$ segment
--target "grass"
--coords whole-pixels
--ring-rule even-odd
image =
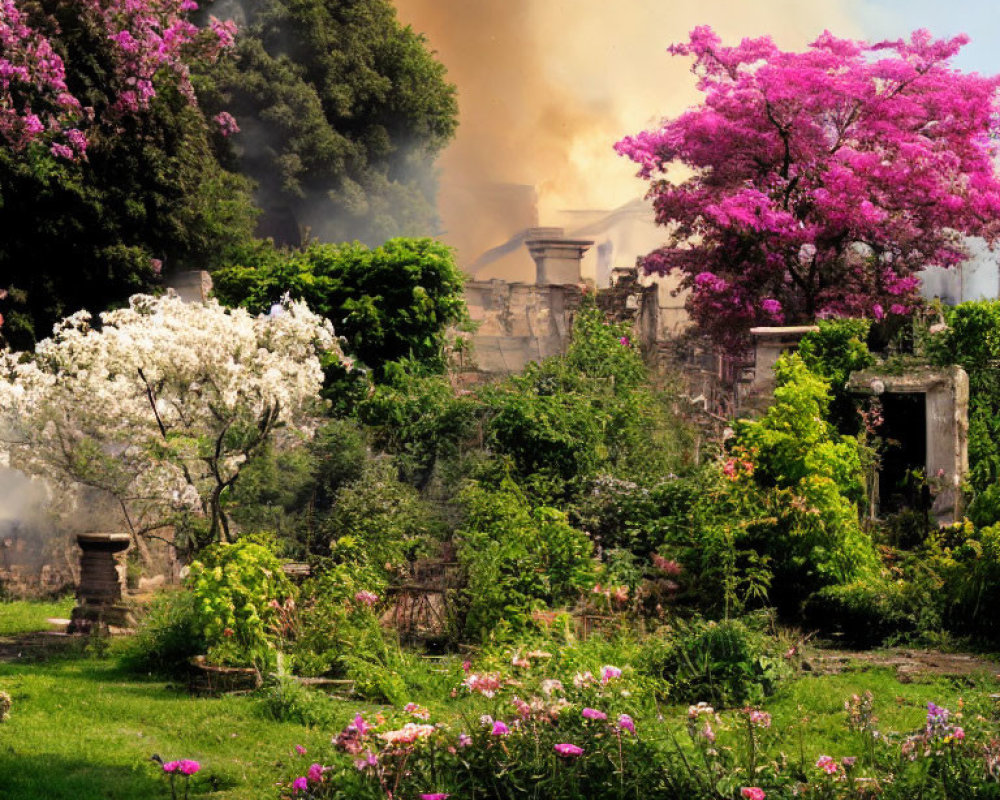
[[[192,797],[237,800],[275,797],[274,783],[285,771],[282,766],[291,760],[296,743],[318,752],[330,739],[329,731],[263,719],[256,701],[247,697],[198,698],[158,681],[143,681],[121,672],[116,663],[102,658],[86,657],[35,664],[0,664],[0,686],[11,694],[14,703],[9,721],[0,727],[0,797],[8,800],[128,800],[168,796],[165,780],[150,756],[159,755],[165,760],[192,758],[202,763],[202,770],[191,783]],[[344,720],[355,708],[342,703]]]
[[[49,618],[68,618],[74,605],[73,597],[52,601],[22,601],[0,602],[0,637],[18,635],[51,629],[51,625],[45,621]]]
[[[195,697],[162,681],[139,678],[122,670],[116,660],[93,652],[32,663],[0,663],[0,688],[13,696],[11,720],[0,726],[0,797],[8,800],[127,800],[170,796],[163,775],[151,758],[155,754],[166,760],[196,758],[203,766],[191,785],[191,797],[233,800],[276,799],[275,782],[302,770],[303,759],[294,755],[295,744],[307,746],[310,759],[329,762],[330,738],[356,711],[372,709],[354,701],[324,700],[323,726],[276,721],[265,714],[262,701],[245,695],[216,698]],[[804,676],[786,684],[764,706],[775,718],[772,730],[778,748],[794,762],[812,763],[821,753],[839,757],[858,754],[860,742],[845,726],[844,699],[872,690],[881,731],[906,733],[922,726],[928,700],[957,710],[959,698],[992,716],[996,711],[988,694],[997,690],[995,676],[929,677],[902,684],[890,668],[853,669],[836,675]],[[407,681],[414,701],[432,707],[435,721],[471,714],[473,700],[463,693],[454,701],[447,692],[460,675],[451,664],[433,666],[410,659],[398,665],[415,679]],[[0,605],[2,631],[22,633],[45,626],[45,617],[67,615],[68,602],[52,604],[16,603]],[[635,721],[643,737],[667,741],[668,729],[682,735],[687,706],[661,708],[662,721],[652,707]],[[727,711],[719,728],[721,746],[735,735],[736,715]],[[496,707],[509,713],[506,699]]]

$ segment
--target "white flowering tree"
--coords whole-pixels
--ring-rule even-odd
[[[138,537],[175,525],[183,549],[194,549],[209,542],[232,540],[223,504],[225,492],[238,480],[242,466],[281,429],[309,434],[318,409],[324,353],[342,359],[331,325],[299,302],[276,306],[269,315],[254,317],[242,309],[226,309],[214,301],[189,305],[173,295],[156,298],[137,294],[126,308],[103,313],[97,326],[86,311],[67,318],[31,353],[0,352],[0,429],[13,467],[47,478],[53,487],[92,487],[107,492],[116,500],[131,531]]]

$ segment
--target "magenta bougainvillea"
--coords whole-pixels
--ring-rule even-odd
[[[21,0],[0,0],[0,145],[19,152],[34,142],[43,142],[54,156],[70,160],[85,157],[89,132],[98,124],[113,124],[116,116],[134,114],[147,108],[157,92],[157,81],[170,80],[191,103],[195,102],[188,72],[192,58],[212,59],[235,41],[234,24],[213,19],[203,32],[187,19],[187,15],[198,7],[194,0],[60,0],[66,11],[88,22],[114,43],[113,83],[106,88],[113,100],[105,110],[84,106],[67,85],[67,67],[59,50],[59,27],[53,15],[46,15]],[[228,133],[236,127],[229,116],[218,123]]]
[[[999,78],[960,73],[948,64],[969,37],[938,40],[922,29],[906,40],[869,44],[823,34],[803,53],[781,51],[769,37],[746,39],[736,47],[726,47],[709,27],[698,27],[687,42],[670,47],[671,54],[691,57],[704,102],[656,128],[621,140],[615,149],[640,165],[639,175],[648,180],[657,221],[667,227],[667,243],[643,259],[647,272],[682,274],[691,316],[723,347],[741,348],[750,326],[798,323],[829,315],[874,317],[911,312],[919,302],[917,270],[930,265],[952,267],[966,259],[965,235],[979,235],[992,242],[1000,231],[1000,185],[995,168]]]

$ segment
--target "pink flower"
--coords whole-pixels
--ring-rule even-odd
[[[189,776],[197,773],[200,769],[200,765],[198,761],[184,759],[179,762],[179,771],[183,774]]]
[[[378,602],[379,598],[377,594],[366,590],[361,590],[355,594],[354,599],[358,602],[370,608],[374,606]]]
[[[822,769],[826,774],[831,775],[836,774],[841,766],[831,757],[826,755],[821,755],[816,763],[816,767]]]
[[[751,710],[748,715],[750,723],[756,726],[766,728],[770,728],[772,720],[771,715],[768,713],[757,710]]]
[[[602,667],[601,676],[601,683],[607,685],[611,680],[620,678],[622,674],[622,670],[616,666],[606,665]]]
[[[320,763],[313,763],[309,768],[307,775],[309,782],[314,783],[320,783],[325,768]]]
[[[962,727],[956,726],[952,734],[955,739],[959,741],[963,741],[965,737],[964,729]]]
[[[304,776],[300,776],[293,781],[292,786],[294,792],[305,791],[308,789],[308,779]]]
[[[561,756],[568,757],[576,757],[583,754],[583,748],[570,743],[561,743],[553,745],[555,752]]]
[[[294,749],[298,755],[306,755],[307,751],[306,747],[300,744],[296,744]]]
[[[422,707],[415,703],[411,702],[404,707],[404,711],[411,714],[416,718],[424,720],[428,720],[430,717],[430,712],[427,708]]]
[[[468,676],[462,684],[470,691],[479,693],[488,698],[492,698],[500,687],[500,678],[499,674],[491,673],[485,673],[481,675],[473,673]]]
[[[573,683],[576,688],[582,688],[595,681],[594,677],[590,671],[576,674],[573,679]]]
[[[628,732],[634,735],[635,733],[635,727],[633,719],[627,714],[621,714],[618,719],[617,723],[619,728]]]
[[[764,791],[758,787],[743,787],[741,790],[741,796],[747,800],[765,800],[766,795]]]
[[[627,335],[620,337],[619,342],[623,347],[630,347],[631,343],[630,339]]]
[[[492,725],[491,734],[494,736],[507,736],[510,732],[509,728],[503,721],[497,721]]]
[[[607,719],[607,714],[596,709],[590,708],[589,707],[582,710],[582,716],[587,719],[602,721]]]
[[[659,554],[654,553],[651,558],[655,567],[661,570],[671,576],[676,577],[682,573],[683,569],[681,565],[676,561],[667,559]]]
[[[362,771],[370,767],[378,766],[378,759],[376,755],[370,751],[366,751],[362,758],[355,760],[355,767],[358,771]]]
[[[425,793],[420,795],[421,800],[446,800],[450,795],[447,793]]]
[[[393,745],[400,744],[411,744],[418,739],[428,737],[436,730],[433,725],[410,723],[406,723],[402,729],[384,732],[378,736],[388,743]]]
[[[213,118],[219,127],[220,132],[223,137],[228,137],[241,131],[234,117],[227,112],[221,112]]]
[[[165,773],[173,773],[177,771],[180,765],[180,761],[171,761],[163,763],[162,768]]]
[[[458,738],[458,747],[464,748],[472,745],[472,740],[470,736],[465,733],[461,733]]]

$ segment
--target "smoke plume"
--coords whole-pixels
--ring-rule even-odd
[[[457,137],[441,159],[442,184],[439,204],[448,241],[459,249],[460,262],[467,265],[486,249],[499,245],[514,232],[482,187],[492,184],[520,184],[537,188],[537,220],[542,224],[559,224],[559,210],[587,208],[612,209],[645,192],[632,165],[614,154],[612,144],[620,138],[677,113],[698,100],[688,60],[667,55],[667,45],[684,39],[696,25],[709,24],[729,43],[747,36],[772,35],[781,47],[801,48],[827,28],[839,35],[860,37],[858,25],[851,19],[852,0],[769,0],[751,3],[744,0],[472,0],[397,0],[399,18],[425,35],[459,89],[460,125]],[[524,217],[523,201],[511,215]]]

